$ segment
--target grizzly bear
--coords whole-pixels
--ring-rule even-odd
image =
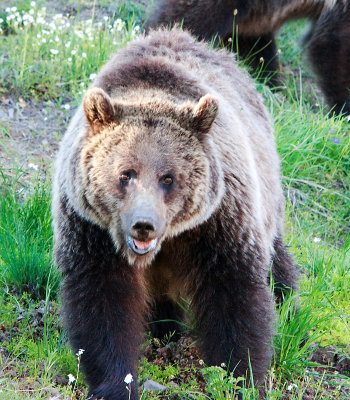
[[[198,43],[187,33],[175,29],[154,31],[118,52],[97,76],[72,120],[62,141],[57,159],[53,195],[55,257],[63,275],[62,293],[66,328],[74,349],[85,349],[81,360],[92,398],[111,400],[130,399],[124,379],[129,372],[135,378],[131,384],[131,399],[137,399],[136,365],[139,349],[147,323],[166,319],[178,321],[182,318],[181,298],[188,299],[195,319],[195,330],[205,362],[210,365],[226,363],[236,376],[247,374],[250,362],[255,382],[262,383],[270,361],[274,314],[273,297],[268,283],[271,264],[279,299],[285,290],[296,287],[296,274],[292,259],[283,242],[283,205],[279,161],[269,116],[249,77],[236,66],[234,55],[222,50],[211,50],[203,43]],[[176,326],[152,323],[149,328],[159,337]]]
[[[275,35],[285,22],[293,19],[308,18],[311,22],[311,27],[305,38],[305,46],[314,70],[318,77],[319,83],[332,110],[338,114],[350,114],[350,4],[348,0],[210,0],[188,0],[184,1],[172,0],[157,0],[155,5],[150,12],[149,19],[147,23],[148,28],[176,22],[182,23],[185,28],[190,30],[194,35],[202,39],[209,40],[216,38],[217,42],[223,41],[239,53],[251,66],[253,71],[259,71],[260,77],[265,78],[269,77],[271,86],[281,85],[276,72],[279,66],[275,39]]]

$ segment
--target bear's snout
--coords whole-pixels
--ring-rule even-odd
[[[131,232],[131,236],[141,241],[146,241],[147,239],[154,238],[154,234],[156,233],[156,229],[155,225],[156,225],[152,218],[148,217],[139,217],[134,220],[136,221],[132,223]]]
[[[155,249],[159,238],[163,236],[165,231],[165,220],[152,202],[138,199],[130,211],[124,214],[121,214],[121,218],[127,244],[132,251],[137,254],[144,254]]]

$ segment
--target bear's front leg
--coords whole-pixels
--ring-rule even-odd
[[[234,245],[229,248],[216,250],[207,243],[201,250],[197,249],[203,256],[199,258],[206,261],[198,263],[199,268],[196,274],[196,289],[192,298],[192,305],[197,323],[196,328],[205,362],[209,365],[220,365],[224,363],[234,372],[234,376],[249,376],[250,366],[252,371],[255,383],[259,384],[263,382],[272,354],[271,347],[272,343],[274,311],[272,294],[266,282],[266,278],[263,271],[259,272],[261,265],[258,255],[250,254],[234,249]]]
[[[73,350],[84,349],[81,359],[81,365],[89,385],[90,399],[119,400],[138,399],[136,366],[139,346],[143,338],[145,305],[144,292],[142,284],[142,271],[131,266],[117,254],[106,232],[80,219],[73,213],[61,216],[67,222],[59,225],[65,228],[56,231],[56,260],[63,273],[62,295],[63,299],[65,324]],[[128,385],[123,381],[128,374],[132,374],[134,380]]]
[[[136,366],[139,346],[142,339],[143,325],[143,317],[141,313],[144,306],[141,291],[132,271],[117,271],[118,265],[112,258],[105,260],[81,260],[87,267],[84,272],[76,271],[66,276],[63,284],[64,310],[66,325],[73,348],[85,350],[81,358],[82,367],[93,399],[102,398],[106,400],[129,399],[129,390],[131,390],[131,399],[137,399],[137,379]],[[124,382],[125,377],[131,373],[134,378],[130,386]]]

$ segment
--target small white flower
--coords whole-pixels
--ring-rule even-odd
[[[28,168],[32,169],[36,171],[38,170],[38,165],[37,165],[33,163],[29,163],[28,166]]]
[[[73,61],[72,60],[71,56],[70,58],[69,56],[67,60],[69,61],[67,62],[69,62]]]
[[[84,51],[82,54],[83,59],[84,58],[88,57],[87,56],[87,55]]]
[[[126,384],[130,384],[133,380],[132,374],[128,373],[130,374],[127,374],[124,380],[124,381]]]
[[[317,237],[314,237],[313,241],[315,242],[313,243],[317,243],[321,242],[321,239]]]
[[[47,42],[46,38],[43,38],[42,41],[42,43],[46,43]]]
[[[11,7],[11,11],[14,12],[18,11],[17,10],[17,7]]]
[[[30,4],[31,7],[35,7],[36,6],[36,2],[34,1],[33,0]]]
[[[67,375],[69,380],[69,384],[72,384],[76,379],[72,374],[68,374],[70,375]]]
[[[76,53],[76,50],[72,50],[71,53],[73,55],[77,54]]]
[[[75,354],[79,357],[86,351],[83,349],[79,349],[77,353]],[[68,106],[70,105],[68,104],[67,104]],[[69,106],[68,110],[70,108]]]
[[[91,80],[95,79],[96,75],[96,73],[92,73],[91,75],[90,73],[89,79]]]
[[[85,86],[85,83],[84,82],[80,82],[80,86],[83,87]]]
[[[58,50],[54,49],[50,49],[50,53],[54,55],[56,55],[60,52]]]
[[[293,383],[294,384],[290,384],[287,388],[288,391],[291,391],[295,388],[297,388],[297,385]]]
[[[65,104],[61,106],[62,109],[69,110],[70,108],[70,104]]]

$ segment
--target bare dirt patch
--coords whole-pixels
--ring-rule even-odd
[[[12,176],[17,174],[20,169],[25,177],[37,175],[44,179],[50,173],[52,164],[59,141],[65,130],[72,113],[65,110],[60,110],[56,105],[51,102],[30,102],[3,95],[0,99],[0,166],[5,173]]]

